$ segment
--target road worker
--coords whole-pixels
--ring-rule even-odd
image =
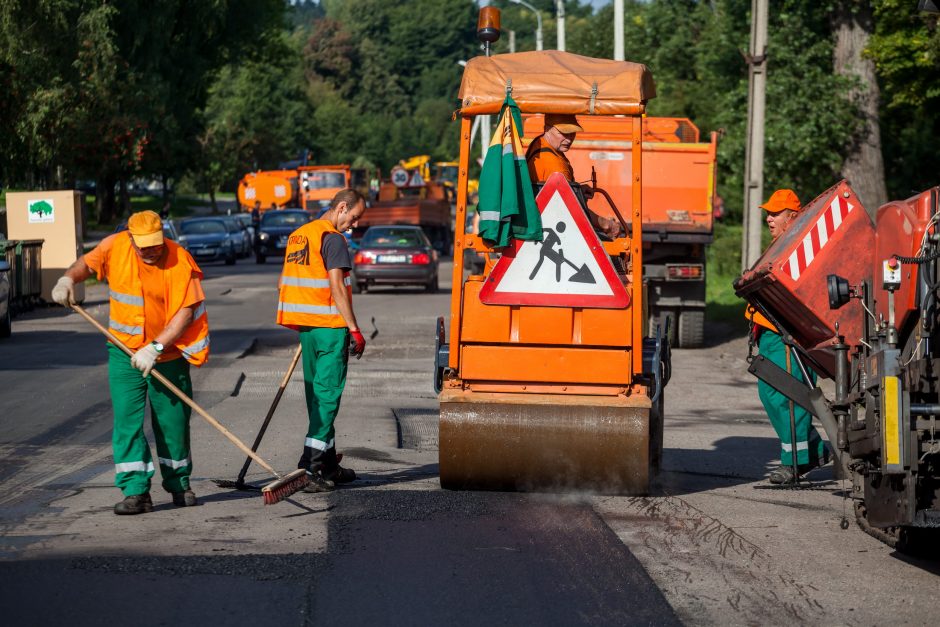
[[[127,230],[107,236],[98,246],[71,265],[52,290],[52,298],[64,307],[74,303],[73,285],[93,275],[109,283],[109,331],[135,353],[131,358],[113,344],[108,344],[108,375],[114,415],[112,442],[117,485],[125,498],[114,506],[115,515],[133,515],[153,511],[149,489],[154,470],[149,444],[144,433],[145,408],[149,398],[162,484],[176,506],[192,506],[198,503],[190,484],[192,465],[190,446],[190,408],[150,375],[153,369],[162,374],[185,393],[191,396],[190,364],[200,366],[207,361],[209,350],[209,332],[201,284],[202,272],[188,252],[173,241],[164,240],[161,218],[154,211],[143,211],[130,215]]]
[[[770,473],[769,481],[774,484],[794,483],[796,477],[792,463],[792,447],[796,446],[797,460],[797,472],[801,475],[828,461],[828,452],[823,441],[811,422],[811,414],[762,380],[758,380],[759,397],[778,436],[781,446],[781,465]],[[783,341],[774,325],[752,307],[748,306],[745,315],[751,323],[752,337],[756,339],[760,354],[801,382],[804,378],[788,346]],[[801,208],[797,195],[789,189],[781,189],[774,192],[768,201],[760,207],[767,212],[766,221],[774,241],[781,236],[793,223]],[[791,433],[791,412],[796,430],[795,437]],[[807,368],[809,375],[815,384],[816,374]]]
[[[365,200],[359,192],[348,188],[336,193],[323,217],[299,227],[289,236],[279,288],[277,323],[299,331],[308,415],[308,430],[298,467],[307,470],[311,482],[304,491],[317,492],[332,490],[336,485],[355,481],[355,471],[340,466],[336,451],[334,426],[346,379],[349,352],[360,358],[366,345],[353,311],[350,272],[352,265],[344,232],[355,226],[365,209]]]
[[[576,137],[577,133],[583,131],[574,114],[545,114],[544,132],[533,140],[525,153],[531,181],[535,183],[544,183],[552,173],[561,172],[570,183],[577,185],[572,166],[564,153],[569,150]],[[603,217],[587,209],[588,220],[596,230],[612,239],[618,236],[622,228],[616,219]],[[594,194],[589,186],[582,184],[581,189],[587,199]]]

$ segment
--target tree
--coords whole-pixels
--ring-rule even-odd
[[[872,217],[880,206],[887,201],[879,118],[880,92],[873,61],[863,55],[874,29],[871,7],[867,0],[837,2],[832,14],[832,27],[835,34],[834,66],[837,73],[857,80],[848,95],[854,101],[861,118],[857,133],[852,137],[841,171],[842,176],[849,180],[864,207]]]

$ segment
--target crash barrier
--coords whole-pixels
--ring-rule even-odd
[[[14,315],[30,310],[36,306],[44,303],[41,297],[42,289],[42,268],[41,253],[44,240],[40,239],[33,240],[6,240],[0,241],[0,251],[5,257],[10,266],[10,281],[11,285],[10,306]]]

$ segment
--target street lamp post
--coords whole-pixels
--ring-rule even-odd
[[[543,40],[542,19],[539,11],[531,4],[523,0],[509,0],[511,3],[520,5],[526,7],[534,13],[537,19],[536,42],[536,50],[540,51],[543,50]]]

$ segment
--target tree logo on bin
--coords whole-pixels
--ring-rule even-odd
[[[32,200],[28,201],[28,223],[50,223],[54,222],[54,204],[52,199],[43,199],[41,200]]]

